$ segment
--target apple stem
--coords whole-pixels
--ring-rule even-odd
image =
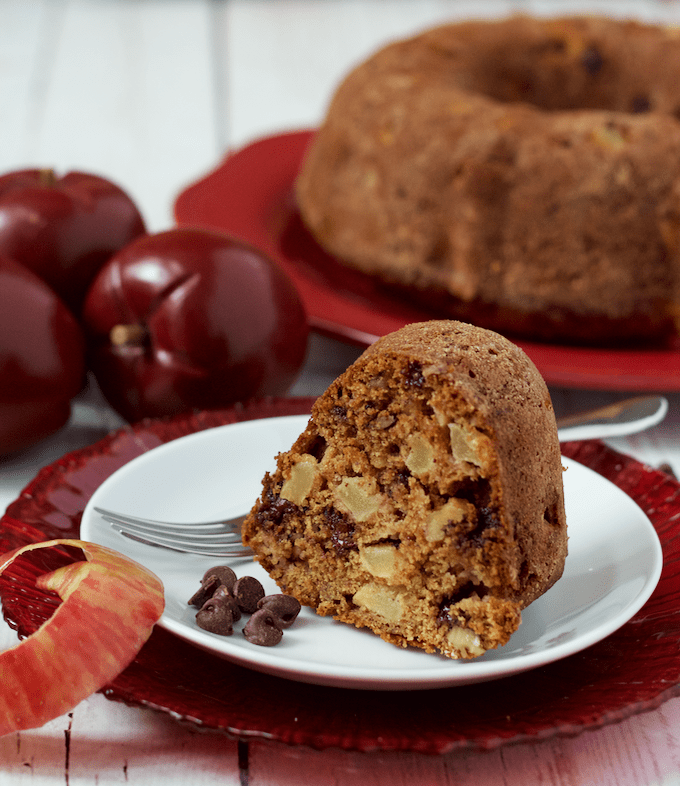
[[[137,323],[135,324],[119,324],[114,326],[111,330],[109,336],[111,343],[115,346],[120,346],[134,344],[141,344],[148,335],[147,330],[144,325]]]
[[[57,181],[56,173],[53,168],[41,168],[39,174],[39,182],[41,186],[50,187],[54,185]]]

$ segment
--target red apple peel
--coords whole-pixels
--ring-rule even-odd
[[[113,550],[88,542],[72,539],[58,539],[24,546],[0,557],[0,574],[23,554],[36,549],[64,546],[80,548],[87,560],[72,563],[37,578],[36,586],[56,593],[63,600],[51,617],[42,624],[39,629],[15,646],[0,653],[0,736],[19,730],[38,727],[70,710],[83,700],[109,683],[131,663],[151,633],[164,608],[164,594],[162,582],[144,567]]]

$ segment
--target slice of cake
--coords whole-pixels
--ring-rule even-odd
[[[454,658],[472,658],[505,643],[521,622],[521,610],[549,589],[561,576],[567,551],[561,458],[553,407],[543,378],[522,350],[496,333],[454,321],[433,321],[409,325],[377,341],[316,400],[309,424],[289,451],[278,456],[276,470],[264,477],[262,494],[244,524],[243,539],[282,590],[323,614],[373,631],[385,640],[401,646],[411,645]]]

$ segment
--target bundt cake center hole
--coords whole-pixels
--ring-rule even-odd
[[[504,104],[526,103],[542,111],[573,111],[582,109],[624,112],[638,114],[653,110],[651,96],[636,88],[640,81],[633,64],[629,65],[605,47],[584,38],[578,47],[559,38],[539,43],[510,41],[488,52],[487,57],[472,68],[463,87]]]

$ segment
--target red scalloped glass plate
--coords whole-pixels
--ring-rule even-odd
[[[680,615],[676,614],[680,603],[680,485],[672,477],[615,452],[598,442],[564,443],[563,453],[600,473],[630,495],[648,516],[657,530],[664,552],[664,570],[651,599],[627,624],[599,643],[575,655],[524,674],[477,685],[408,692],[361,691],[304,684],[252,671],[209,654],[157,627],[132,665],[103,691],[108,698],[161,711],[205,729],[218,730],[236,738],[270,740],[322,749],[413,751],[439,754],[462,748],[487,749],[506,744],[573,734],[650,710],[680,692]],[[93,445],[68,454],[42,470],[0,519],[0,553],[28,542],[58,537],[78,537],[81,514],[94,490],[117,469],[136,456],[173,439],[208,428],[251,419],[307,413],[312,399],[274,399],[224,411],[199,413],[164,421],[148,421],[118,430]],[[25,636],[53,612],[55,600],[29,592],[32,580],[0,576],[0,592],[7,621]]]
[[[176,199],[174,207],[177,224],[208,227],[232,234],[257,246],[277,260],[294,281],[304,302],[313,328],[328,335],[365,346],[410,322],[433,318],[433,314],[411,306],[385,292],[374,279],[340,265],[321,250],[304,228],[296,210],[292,190],[302,157],[314,131],[307,130],[286,133],[260,139],[227,156],[216,169],[185,189]],[[606,390],[680,390],[680,347],[673,346],[656,349],[606,349],[563,346],[516,340],[532,359],[550,385]]]

